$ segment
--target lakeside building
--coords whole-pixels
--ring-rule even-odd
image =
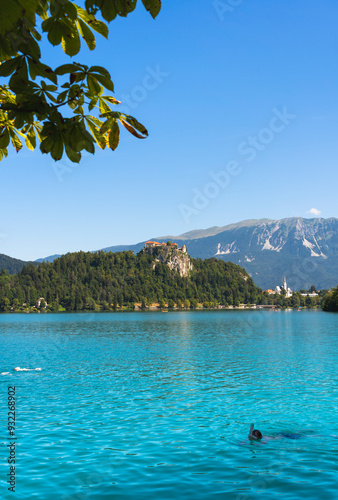
[[[288,298],[292,296],[293,292],[287,285],[286,278],[284,275],[283,283],[284,284],[280,286],[276,286],[275,291],[276,294],[280,295],[282,292],[282,290],[285,290],[286,294],[285,296]]]
[[[43,300],[45,303],[45,307],[49,306],[48,305],[47,301],[42,297],[40,297],[36,302],[36,308],[39,309],[40,309],[41,303]]]

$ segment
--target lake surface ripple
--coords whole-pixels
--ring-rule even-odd
[[[317,311],[288,312],[256,311],[201,312],[29,315],[0,315],[1,360],[0,373],[9,371],[11,375],[0,375],[1,427],[0,498],[55,500],[118,499],[225,499],[243,500],[267,498],[323,500],[337,499],[338,444],[338,379],[338,316]],[[16,386],[17,474],[16,494],[9,492],[6,484],[8,469],[7,386]],[[299,439],[284,438],[252,443],[246,438],[251,421],[265,434],[275,436],[281,433],[302,434]],[[27,368],[41,367],[41,372],[12,372],[15,366]]]

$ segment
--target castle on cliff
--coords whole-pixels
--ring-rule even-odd
[[[145,242],[145,248],[165,248],[170,247],[174,249],[176,249],[184,253],[187,253],[187,249],[185,245],[182,246],[182,248],[178,248],[178,244],[169,242],[167,243],[163,242],[161,243],[154,241],[149,241]]]

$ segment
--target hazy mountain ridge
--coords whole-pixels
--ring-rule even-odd
[[[165,240],[170,239],[188,240],[202,238],[215,235],[223,232],[229,230],[242,227],[249,227],[253,225],[256,225],[260,223],[264,223],[265,221],[270,222],[270,219],[249,219],[241,222],[229,224],[221,227],[215,226],[205,229],[193,230],[178,236],[163,236],[158,238]]]
[[[38,263],[47,262],[53,262],[53,261],[61,256],[61,254],[56,254],[49,256],[45,258],[36,259],[35,263],[36,262]]]
[[[0,270],[5,269],[10,274],[15,274],[21,270],[24,266],[29,264],[29,261],[23,261],[19,259],[13,258],[9,256],[2,254],[0,254]]]
[[[268,220],[250,221],[229,227],[213,236],[195,238],[189,241],[183,240],[187,246],[190,254],[194,257],[198,256],[203,258],[215,256],[224,260],[229,260],[242,266],[250,273],[257,284],[264,288],[273,288],[281,282],[285,273],[290,285],[296,289],[307,288],[313,284],[321,288],[329,288],[336,285],[338,281],[338,219],[314,219],[288,218],[275,221]],[[176,241],[180,244],[178,237]]]

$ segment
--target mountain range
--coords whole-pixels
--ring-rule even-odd
[[[274,288],[282,283],[285,275],[288,284],[293,290],[308,289],[314,284],[318,289],[330,288],[338,284],[338,219],[334,218],[325,219],[321,218],[306,219],[298,217],[278,220],[264,219],[243,221],[221,227],[213,227],[203,230],[194,230],[178,236],[169,235],[151,239],[162,241],[174,241],[180,246],[185,244],[190,255],[195,258],[206,258],[215,257],[238,264],[244,268],[250,274],[257,285],[264,289]],[[111,251],[132,250],[137,252],[144,246],[143,242],[136,245],[107,247],[104,251]]]
[[[271,288],[281,284],[285,275],[289,287],[295,290],[307,289],[314,284],[318,289],[335,287],[338,282],[338,219],[334,218],[325,219],[321,218],[307,219],[297,217],[278,220],[263,219],[255,220],[248,220],[221,227],[213,227],[203,230],[194,230],[178,236],[169,235],[150,239],[162,242],[168,240],[176,242],[179,246],[186,245],[190,255],[195,258],[207,258],[214,257],[237,264],[245,268],[258,286],[264,289]],[[133,245],[120,245],[105,248],[101,250],[115,252],[119,251],[130,250],[137,252],[144,247],[144,241]],[[54,260],[58,255],[53,255],[42,260]]]

